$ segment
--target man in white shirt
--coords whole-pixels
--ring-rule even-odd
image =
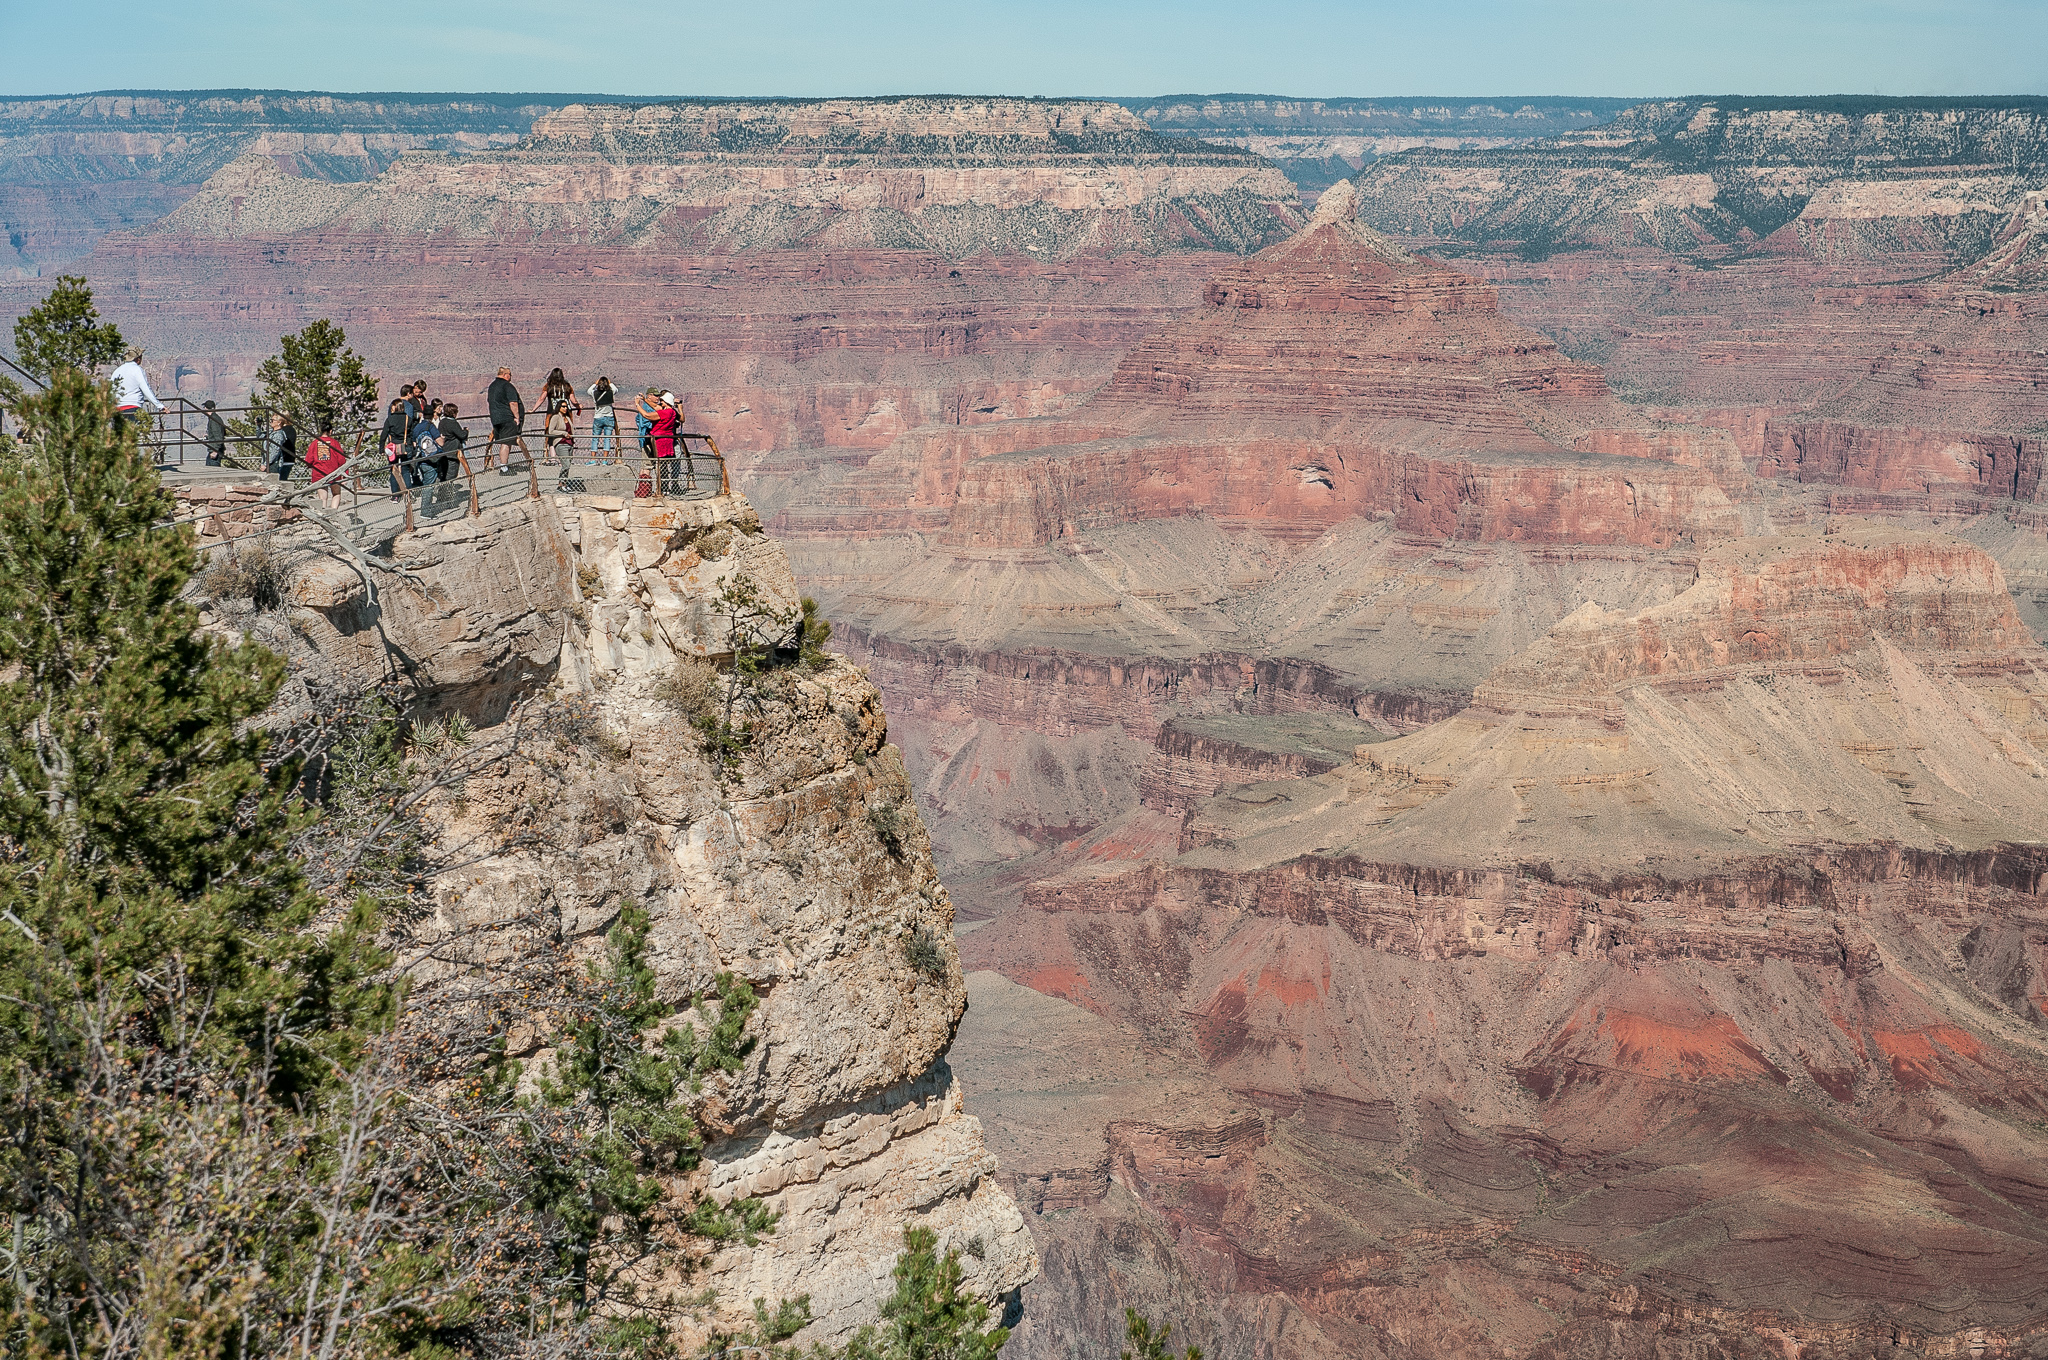
[[[117,407],[115,422],[117,429],[136,416],[137,412],[145,405],[152,411],[161,411],[164,407],[154,393],[140,362],[143,350],[131,347],[124,356],[125,361],[115,369],[111,377]]]

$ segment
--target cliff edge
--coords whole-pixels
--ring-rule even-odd
[[[595,954],[624,911],[644,911],[657,994],[680,1007],[719,994],[721,974],[749,983],[757,1000],[739,1070],[707,1076],[690,1109],[706,1141],[697,1167],[667,1182],[676,1207],[756,1198],[778,1221],[752,1243],[729,1238],[672,1283],[692,1296],[714,1291],[699,1325],[739,1325],[755,1301],[809,1296],[814,1320],[797,1341],[830,1341],[876,1319],[907,1224],[934,1229],[941,1251],[958,1249],[971,1291],[1013,1318],[1017,1291],[1038,1271],[1032,1241],[945,1058],[968,1000],[952,934],[953,915],[875,689],[863,672],[832,653],[771,672],[744,694],[750,741],[720,762],[673,686],[678,660],[730,657],[730,620],[720,596],[741,582],[771,611],[799,603],[787,559],[741,496],[657,506],[591,495],[528,500],[421,528],[384,546],[410,577],[379,576],[374,594],[355,569],[216,490],[198,492],[217,513],[201,519],[201,543],[282,531],[300,559],[285,610],[242,622],[250,633],[297,653],[298,674],[349,687],[390,679],[409,689],[417,712],[464,713],[485,732],[541,698],[578,736],[467,784],[443,831],[454,842],[509,820],[527,832],[519,847],[441,877],[405,948],[416,987],[438,986],[436,946],[539,920],[576,954]]]

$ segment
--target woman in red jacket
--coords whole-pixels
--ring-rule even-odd
[[[659,400],[659,405],[652,429],[652,437],[661,492],[665,497],[676,491],[676,455],[681,415],[677,400],[671,391],[662,391]]]

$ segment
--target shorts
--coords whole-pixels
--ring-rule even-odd
[[[522,451],[526,448],[519,424],[494,422],[492,429],[492,443],[497,444],[517,445]]]

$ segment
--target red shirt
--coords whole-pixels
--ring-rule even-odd
[[[655,417],[651,431],[654,444],[655,456],[665,458],[675,456],[675,440],[680,418],[679,410],[671,406],[664,406]]]
[[[323,435],[316,438],[308,448],[304,460],[314,481],[318,481],[343,467],[347,461],[347,454],[338,440],[333,435]]]

